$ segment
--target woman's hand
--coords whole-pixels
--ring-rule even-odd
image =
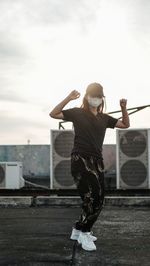
[[[70,100],[74,100],[80,97],[80,93],[78,91],[74,90],[68,95],[67,99],[68,98]]]
[[[122,120],[118,119],[117,123],[116,123],[115,127],[120,128],[129,128],[130,126],[130,122],[128,113],[126,108],[127,104],[127,100],[125,99],[120,99],[120,103],[122,114]]]
[[[121,108],[126,108],[127,104],[127,99],[120,99],[120,104]]]

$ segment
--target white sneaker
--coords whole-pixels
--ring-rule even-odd
[[[81,244],[83,249],[89,251],[91,251],[96,250],[96,246],[91,238],[92,237],[88,237],[90,236],[89,232],[81,232],[78,238],[78,243]]]
[[[70,239],[73,240],[78,240],[79,236],[81,232],[81,231],[74,228],[73,227]],[[98,238],[92,235],[94,233],[92,232],[87,232],[87,233],[89,237],[92,241],[96,241],[97,239]]]
[[[79,236],[81,232],[81,231],[74,228],[73,227],[70,239],[73,240],[78,240]]]

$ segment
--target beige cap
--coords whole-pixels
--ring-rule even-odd
[[[89,84],[86,90],[86,94],[90,95],[88,96],[97,97],[105,97],[103,93],[103,87],[98,83],[92,83],[90,84]]]

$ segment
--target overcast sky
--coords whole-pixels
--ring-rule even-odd
[[[107,103],[107,112],[120,109],[119,104],[119,98],[128,98],[128,108],[133,107],[150,104],[150,78],[149,74],[150,68],[150,0],[98,0],[0,0],[0,122],[0,131],[1,133],[0,144],[26,144],[29,138],[31,144],[50,144],[50,129],[57,129],[59,120],[55,120],[49,117],[50,110],[65,97],[71,90],[76,89],[81,93],[81,98],[67,105],[65,109],[76,106],[80,106],[87,85],[92,82],[98,82],[103,85]],[[150,127],[150,107],[131,116],[131,128]],[[115,143],[115,130],[108,130],[104,143]],[[70,128],[70,124],[66,122],[65,127]]]

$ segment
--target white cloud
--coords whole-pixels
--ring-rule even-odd
[[[114,110],[119,108],[119,99],[124,97],[128,99],[128,106],[132,107],[140,105],[149,104],[149,90],[150,82],[149,78],[150,58],[150,19],[149,15],[150,7],[150,2],[146,0],[131,1],[115,0],[110,1],[106,0],[93,0],[95,1],[83,0],[79,1],[73,0],[21,0],[0,0],[0,107],[3,136],[0,143],[4,143],[10,140],[8,131],[12,128],[12,142],[17,143],[23,141],[28,135],[32,136],[34,143],[49,143],[49,128],[58,128],[59,121],[48,117],[49,111],[73,89],[79,90],[82,96],[88,83],[95,81],[102,83],[104,87],[108,106],[107,111]],[[80,106],[82,99],[80,99],[75,102],[71,102],[66,108],[74,106]],[[138,114],[139,119],[133,120],[133,125],[139,125],[143,123],[142,117]],[[149,120],[144,115],[145,125],[149,126]],[[19,139],[14,132],[19,132]]]

